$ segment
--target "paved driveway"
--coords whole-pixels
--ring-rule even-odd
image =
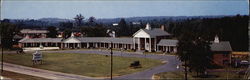
[[[180,62],[177,58],[176,56],[168,55],[162,55],[146,54],[148,55],[143,54],[128,52],[115,51],[113,52],[114,54],[112,55],[116,56],[131,57],[136,57],[147,58],[156,59],[164,61],[167,61],[167,64],[162,65],[154,67],[150,69],[149,69],[139,72],[134,73],[121,76],[115,77],[113,78],[116,79],[151,79],[153,75],[153,74],[157,74],[158,73],[170,71],[180,70],[182,69],[178,69],[176,68],[180,63]],[[88,53],[97,54],[106,55],[110,55],[110,51],[104,50],[64,50],[62,51],[44,51],[47,52],[52,52],[69,53],[83,53],[81,54]]]

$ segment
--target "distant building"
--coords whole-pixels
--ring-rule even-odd
[[[39,30],[27,29],[23,29],[19,32],[21,32],[22,37],[29,36],[27,37],[34,38],[46,38],[47,37],[47,33],[50,31],[44,30]]]
[[[214,41],[210,42],[213,44],[210,45],[211,49],[211,50],[213,53],[213,62],[219,65],[226,65],[231,63],[231,57],[232,49],[229,41],[219,41],[219,37],[217,36],[216,36]]]

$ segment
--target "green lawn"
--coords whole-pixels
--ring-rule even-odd
[[[43,53],[43,55],[44,63],[41,65],[37,65],[33,66],[32,63],[31,58],[32,60],[32,54],[27,53],[25,54],[5,54],[4,57],[4,61],[6,62],[23,65],[32,67],[50,70],[68,73],[78,74],[81,75],[95,77],[109,77],[110,75],[110,56],[101,55],[95,54],[86,54],[66,53]],[[127,74],[140,71],[153,67],[153,66],[157,66],[162,64],[160,60],[156,60],[143,58],[139,58],[131,57],[132,58],[124,57],[115,57],[114,55],[113,59],[114,63],[113,68],[113,75],[116,76]],[[138,60],[141,62],[142,66],[142,68],[139,68],[135,69],[129,68],[130,64],[131,63],[136,60]]]
[[[188,75],[188,79],[193,80],[226,80],[227,78],[231,80],[231,79],[235,80],[239,80],[243,79],[243,75],[238,75],[237,73],[231,72],[227,72],[229,73],[225,72],[211,72],[207,74],[210,75],[210,78],[200,78],[196,77],[196,73],[194,72],[190,73],[189,71]],[[168,80],[174,80],[172,79],[177,80],[175,79],[179,80],[183,80],[184,78],[184,72],[176,71],[174,72],[166,72],[160,73],[155,75],[156,80],[165,79],[163,80],[167,79],[166,80],[170,79]]]
[[[32,76],[23,74],[16,73],[14,72],[4,71],[3,74],[4,77],[10,78],[14,80],[48,80],[48,79],[37,77]]]

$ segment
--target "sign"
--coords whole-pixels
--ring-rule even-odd
[[[33,53],[33,59],[31,59],[36,61],[37,60],[42,60],[42,55],[39,51],[35,51],[37,52]]]

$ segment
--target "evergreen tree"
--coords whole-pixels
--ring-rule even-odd
[[[49,32],[47,34],[48,37],[51,38],[56,38],[57,36],[57,32],[56,27],[52,26],[48,27],[47,29]]]
[[[128,36],[129,35],[129,31],[128,26],[124,18],[122,18],[118,24],[118,28],[119,27],[117,34],[118,32],[118,36]]]
[[[77,14],[75,18],[74,18],[76,22],[76,25],[77,27],[82,26],[83,22],[83,20],[85,17],[80,14],[78,14],[78,16]]]
[[[9,23],[9,20],[5,19],[7,20],[2,21],[0,25],[0,29],[1,33],[0,38],[1,36],[1,46],[3,46],[3,48],[11,49],[14,42],[13,40],[13,36],[19,32],[19,31],[16,26],[16,25]]]
[[[185,29],[183,34],[180,35],[180,37],[178,37],[178,39],[177,54],[179,59],[184,62],[185,61],[189,64],[184,66],[187,66],[191,69],[189,70],[193,70],[197,72],[197,76],[199,72],[203,74],[206,70],[206,69],[210,67],[212,63],[212,54],[210,48],[210,43],[206,36],[202,33],[200,33],[192,32],[196,30],[189,29]]]

